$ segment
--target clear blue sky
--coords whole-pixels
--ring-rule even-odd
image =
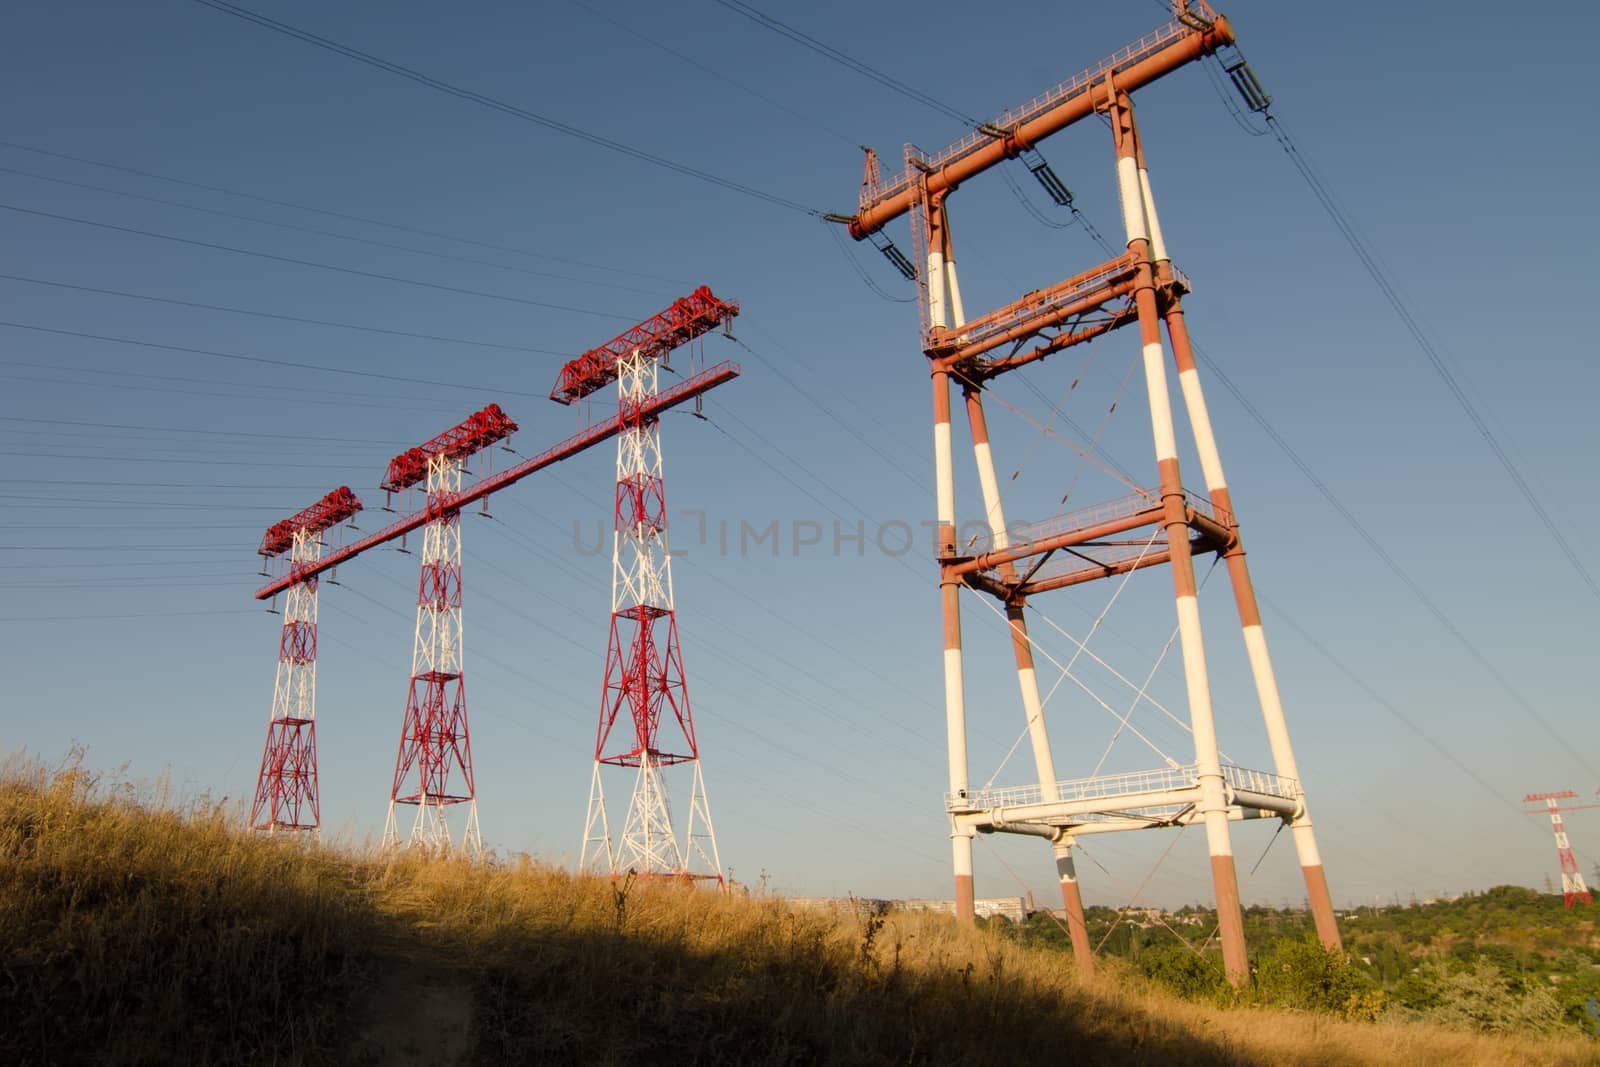
[[[742,361],[745,375],[708,399],[712,426],[676,414],[664,421],[681,633],[723,860],[795,894],[947,895],[940,643],[931,563],[879,553],[872,530],[932,515],[926,375],[911,304],[886,302],[860,282],[846,255],[896,298],[912,291],[865,245],[842,251],[816,220],[485,110],[181,0],[136,5],[68,1],[13,10],[1,66],[0,204],[502,296],[450,293],[0,209],[0,273],[7,323],[316,365],[313,371],[0,325],[5,700],[0,701],[0,747],[56,759],[78,740],[94,766],[236,798],[252,789],[268,709],[279,621],[250,600],[260,530],[336,485],[351,484],[374,509],[387,458],[495,400],[523,424],[522,450],[571,432],[575,414],[544,399],[558,365],[701,283],[743,303],[739,346],[713,336],[707,356]],[[1211,394],[1336,901],[1541,881],[1556,866],[1546,823],[1516,813],[1526,790],[1599,788],[1592,646],[1596,606],[1271,138],[1248,137],[1195,66],[1140,94],[1140,117],[1169,246],[1195,283],[1189,321],[1204,348],[1445,613],[1565,739],[1546,735],[1397,581],[1220,385]],[[1276,104],[1568,538],[1591,564],[1599,381],[1589,317],[1596,151],[1591,44],[1600,21],[1588,4],[1350,4],[1307,8],[1243,1],[1223,8]],[[952,122],[714,4],[321,4],[274,3],[273,16],[445,79],[823,211],[854,208],[863,142],[896,159],[905,140],[935,149],[962,133]],[[523,484],[466,527],[467,680],[486,841],[570,862],[581,837],[608,608],[609,559],[578,550],[608,518],[613,451],[603,447]],[[1022,101],[1163,21],[1159,3],[808,5],[781,18],[981,118]],[[416,557],[377,552],[323,591],[319,708],[324,821],[357,838],[381,829],[411,652]],[[1099,261],[1082,230],[1041,227],[993,175],[962,189],[950,203],[969,310],[983,310]],[[996,406],[991,417],[1012,516],[1033,519],[1124,491],[1023,420]],[[999,767],[1022,724],[1002,628],[978,600],[967,600],[974,780],[1025,783],[1025,755]],[[1224,749],[1246,767],[1268,761],[1222,576],[1205,607]],[[1125,674],[1144,676],[1173,624],[1169,582],[1159,571],[1133,581],[1091,646]],[[1032,377],[1071,416],[1098,426],[1138,350],[1127,331]],[[1115,240],[1110,139],[1091,123],[1043,146],[1088,215]],[[1171,836],[1092,841],[1080,871],[1091,902],[1124,904]],[[1062,775],[1088,774],[1115,724],[1068,682],[1048,705]],[[1054,893],[1047,850],[1032,841],[989,840],[977,848],[980,894]],[[1147,903],[1209,900],[1199,832],[1185,834],[1146,888]],[[1150,440],[1137,378],[1106,429],[1105,447],[1148,480]],[[1244,889],[1248,900],[1300,899],[1291,846],[1281,838]],[[1410,733],[1285,623],[1308,631],[1489,787]],[[394,336],[41,285],[38,280],[434,336]],[[1054,622],[1080,637],[1114,589],[1106,584],[1041,603]],[[42,154],[28,147],[432,232],[406,232]],[[1600,810],[1568,819],[1584,870],[1600,859]],[[1146,708],[1133,721],[1182,759],[1183,737]],[[739,526],[782,526],[781,552],[739,546]],[[1268,845],[1269,829],[1236,828],[1242,875]],[[1156,755],[1124,736],[1107,768],[1158,766]],[[868,524],[867,551],[832,544],[838,521]],[[1018,381],[997,392],[1035,419],[1046,407]],[[962,511],[978,516],[971,463],[957,458]],[[1176,655],[1151,690],[1181,709]],[[333,372],[332,368],[458,383],[447,389]],[[822,545],[795,547],[794,523],[821,523]],[[1040,645],[1064,662],[1071,645],[1041,622]],[[1091,687],[1122,698],[1109,676],[1084,672]],[[691,508],[705,509],[712,543],[701,544]]]

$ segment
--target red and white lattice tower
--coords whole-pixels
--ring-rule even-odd
[[[676,627],[666,523],[659,420],[629,416],[658,392],[658,360],[637,352],[618,363],[618,397],[626,427],[618,437],[611,620],[591,791],[580,865],[586,868],[659,876],[720,878],[721,867],[704,785]],[[612,841],[604,797],[602,767],[607,765],[634,769],[632,794],[620,835]],[[683,764],[692,765],[692,789],[684,846],[680,846],[673,824],[662,768]],[[622,712],[631,726],[610,751],[612,730]],[[665,748],[660,729],[665,716],[671,740]]]
[[[1564,902],[1567,908],[1572,908],[1577,902],[1592,903],[1592,898],[1578,866],[1565,830],[1562,815],[1563,810],[1557,801],[1577,798],[1578,794],[1568,789],[1563,792],[1531,794],[1525,796],[1525,802],[1544,802],[1552,824],[1558,853]]]
[[[321,559],[324,531],[358,513],[363,506],[348,487],[341,487],[306,509],[266,530],[258,553],[267,561],[289,551],[289,570],[271,714],[250,817],[251,827],[266,830],[320,830],[315,724],[318,578],[296,576]]]
[[[616,379],[621,427],[618,437],[611,618],[593,773],[579,868],[615,875],[628,872],[647,877],[723,881],[686,684],[675,617],[658,417],[645,409],[658,397],[658,360],[671,349],[736,316],[739,307],[719,301],[704,286],[659,315],[567,365],[552,397],[567,404]],[[632,769],[632,792],[620,834],[613,837],[604,792],[605,767]],[[692,769],[688,816],[682,841],[675,832],[664,769],[685,764]],[[627,723],[612,739],[619,717]]]
[[[464,686],[461,557],[460,496],[467,457],[514,433],[517,427],[495,404],[429,442],[395,458],[381,487],[391,493],[425,481],[429,520],[424,528],[412,670],[383,842],[386,850],[407,843],[445,852],[457,846],[449,820],[453,807],[466,805],[458,846],[468,855],[480,857],[482,850]],[[403,842],[397,806],[412,805],[417,810]]]

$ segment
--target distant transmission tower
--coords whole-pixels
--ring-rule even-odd
[[[384,848],[397,848],[403,843],[396,806],[413,805],[417,809],[407,839],[410,844],[447,852],[455,845],[448,816],[452,806],[467,805],[459,846],[468,856],[481,856],[482,850],[463,677],[463,649],[460,498],[466,458],[513,434],[518,426],[493,403],[450,430],[392,460],[385,481],[379,486],[391,494],[425,482],[429,520],[424,528],[413,664],[384,836]]]
[[[611,618],[591,788],[579,869],[655,877],[724,881],[704,783],[676,627],[658,416],[647,413],[657,399],[659,363],[672,349],[728,321],[739,312],[737,305],[724,303],[703,287],[658,315],[565,366],[551,398],[569,404],[616,380],[622,429],[618,435]],[[632,772],[631,798],[619,834],[613,836],[604,791],[605,767],[629,768]],[[687,764],[693,767],[687,823],[681,844],[674,827],[664,769]],[[613,740],[613,729],[621,715],[632,723]]]
[[[1580,871],[1565,830],[1562,812],[1600,806],[1595,804],[1559,806],[1558,800],[1578,798],[1578,794],[1570,790],[1558,792],[1527,794],[1523,801],[1527,803],[1543,802],[1552,824],[1556,844],[1561,875],[1561,884],[1565,906],[1570,909],[1578,902],[1591,903],[1591,895]],[[1538,814],[1541,809],[1534,809],[1527,814]]]
[[[321,559],[324,531],[353,517],[363,506],[348,487],[341,487],[311,506],[267,529],[258,552],[263,558],[263,574],[268,561],[289,551],[286,597],[269,725],[250,817],[251,827],[264,830],[320,830],[320,814],[315,729],[315,694],[317,639],[318,577],[301,573]]]

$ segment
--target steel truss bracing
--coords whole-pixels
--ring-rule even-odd
[[[1072,852],[1079,836],[1112,831],[1200,824],[1207,838],[1226,971],[1237,984],[1248,972],[1229,822],[1259,816],[1280,819],[1292,831],[1319,937],[1332,949],[1340,940],[1223,467],[1182,314],[1189,281],[1170,263],[1128,92],[1231,42],[1233,31],[1202,2],[1176,2],[1171,24],[931,157],[907,145],[904,177],[886,183],[869,169],[858,213],[847,220],[853,236],[864,240],[902,213],[910,217],[922,315],[922,347],[932,371],[938,565],[942,607],[949,786],[944,805],[950,821],[958,917],[973,920],[972,844],[976,833],[1008,832],[1042,837],[1052,844],[1076,958],[1085,970],[1093,965]],[[1155,771],[1063,781],[1058,778],[1033,658],[1036,644],[1028,630],[1030,597],[1156,566],[1168,566],[1172,575],[1193,758]],[[1154,445],[1157,485],[1124,499],[1016,531],[1008,531],[982,399],[992,380],[1125,326],[1137,326]],[[1127,250],[1112,260],[970,320],[964,315],[946,199],[962,181],[1027,151],[1042,138],[1097,112],[1109,121]],[[991,599],[1008,626],[1037,784],[1009,789],[974,789],[969,780],[961,602],[964,593]],[[1216,553],[1227,566],[1273,762],[1273,772],[1244,770],[1224,761],[1218,746],[1193,557]],[[953,390],[959,386],[990,536],[979,544],[958,545],[952,424]],[[1170,378],[1174,370],[1206,486],[1205,497],[1187,491],[1180,471]]]
[[[705,789],[677,634],[668,543],[659,420],[650,411],[658,391],[658,353],[641,350],[613,361],[604,371],[617,382],[621,431],[618,436],[611,617],[593,771],[580,868],[611,874],[722,881],[721,866]],[[603,787],[603,767],[632,768],[632,790],[620,833],[613,838]],[[664,772],[685,765],[692,769],[689,810],[683,839],[676,837]],[[621,718],[625,724],[613,741],[613,729]]]
[[[250,815],[250,826],[266,831],[291,830],[321,831],[315,725],[318,606],[318,578],[305,573],[321,559],[324,531],[353,517],[363,506],[347,487],[341,487],[310,507],[266,530],[259,553],[265,560],[289,552],[288,577],[270,719]]]
[[[446,852],[457,846],[449,814],[458,805],[466,806],[458,843],[462,852],[476,858],[482,851],[463,676],[463,646],[460,509],[439,507],[439,501],[460,492],[465,459],[459,455],[438,453],[428,456],[426,476],[430,522],[424,527],[413,662],[384,837],[385,849],[408,844]],[[416,809],[403,841],[397,806],[410,805]]]

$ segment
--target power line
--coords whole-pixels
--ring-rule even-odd
[[[981,125],[979,120],[915,88],[860,60],[854,58],[740,0],[715,0],[722,6],[790,40],[907,98],[933,109],[966,125],[974,127]]]
[[[654,37],[641,32],[580,0],[567,0],[570,4],[617,28],[638,40],[655,48],[737,89],[854,147],[856,140],[809,115],[794,109],[748,85],[730,77],[702,63],[686,53],[670,47]]]
[[[1280,120],[1268,114],[1266,119],[1279,143],[1358,259],[1459,406],[1482,437],[1527,504],[1596,599],[1600,601],[1600,585],[1589,571],[1538,498],[1522,473],[1467,395],[1454,374],[1342,209]]]
[[[1306,630],[1265,597],[1261,597],[1262,601],[1272,608],[1279,618],[1372,700],[1416,735],[1449,763],[1495,798],[1500,803],[1510,807],[1520,815],[1521,810],[1512,805],[1501,790],[1496,789],[1470,767],[1434,740],[1432,736],[1409,718]]]
[[[535,277],[546,278],[654,296],[659,295],[660,289],[647,289],[579,278],[569,275],[516,266],[367,238],[255,216],[209,208],[168,199],[1,166],[0,173],[8,173],[38,180],[181,209],[198,213],[387,249],[451,261],[489,267]]]
[[[190,381],[227,386],[238,385],[240,390],[229,392],[187,389],[172,385],[140,385],[117,381],[87,381],[69,378],[55,378],[15,374],[0,374],[0,379],[70,385],[76,389],[93,388],[155,392],[164,395],[182,395],[239,400],[251,399],[280,406],[288,398],[266,390],[290,390],[264,383],[233,383],[222,379],[196,378],[123,371],[111,371],[79,366],[65,366],[58,368],[64,372],[132,378],[157,382],[179,382]],[[433,412],[438,411],[438,404],[405,403],[408,398],[374,394],[354,394],[319,388],[316,396],[296,395],[292,397],[295,406],[316,405],[346,409],[358,407],[394,411],[399,410]],[[0,361],[0,366],[43,367],[47,365],[17,361]],[[375,397],[380,402],[370,402],[360,397]],[[335,397],[352,397],[356,399],[332,399]]]
[[[400,232],[409,233],[522,256],[681,285],[692,284],[682,279],[563,257],[364,216],[197,181],[109,162],[55,151],[11,141],[0,140],[0,146],[39,155],[166,182],[182,186]]]
[[[370,439],[298,434],[275,434],[255,432],[205,429],[188,426],[157,426],[95,422],[15,416],[0,416],[0,422],[18,422],[39,425],[51,425],[103,429],[130,430],[176,434],[264,438],[276,440],[314,441],[328,443],[371,444]]]
[[[276,262],[296,266],[307,267],[371,279],[547,309],[633,322],[637,316],[506,295],[303,259],[205,241],[169,234],[0,203],[0,208],[21,214],[76,224]]]
[[[312,325],[485,348],[547,355],[566,356],[571,354],[555,350],[405,331],[265,311],[120,290],[110,289],[20,275],[0,273],[0,279],[36,285],[157,303]]]
[[[823,213],[798,202],[659,155],[475,91],[461,87],[416,70],[221,0],[193,0],[199,4],[433,89],[591,144],[781,207],[813,217],[820,217]]]
[[[1578,753],[1535,707],[1509,681],[1382,545],[1253,404],[1200,346],[1193,345],[1196,353],[1235,399],[1329,504],[1439,624],[1530,718],[1593,777],[1600,778],[1600,772]]]
[[[271,357],[253,356],[217,350],[163,343],[0,320],[0,327],[4,327],[140,347],[178,352],[215,358],[277,366],[309,371],[372,378],[390,381],[480,392],[495,392],[532,398],[538,394],[481,385],[442,381],[298,362]]]

